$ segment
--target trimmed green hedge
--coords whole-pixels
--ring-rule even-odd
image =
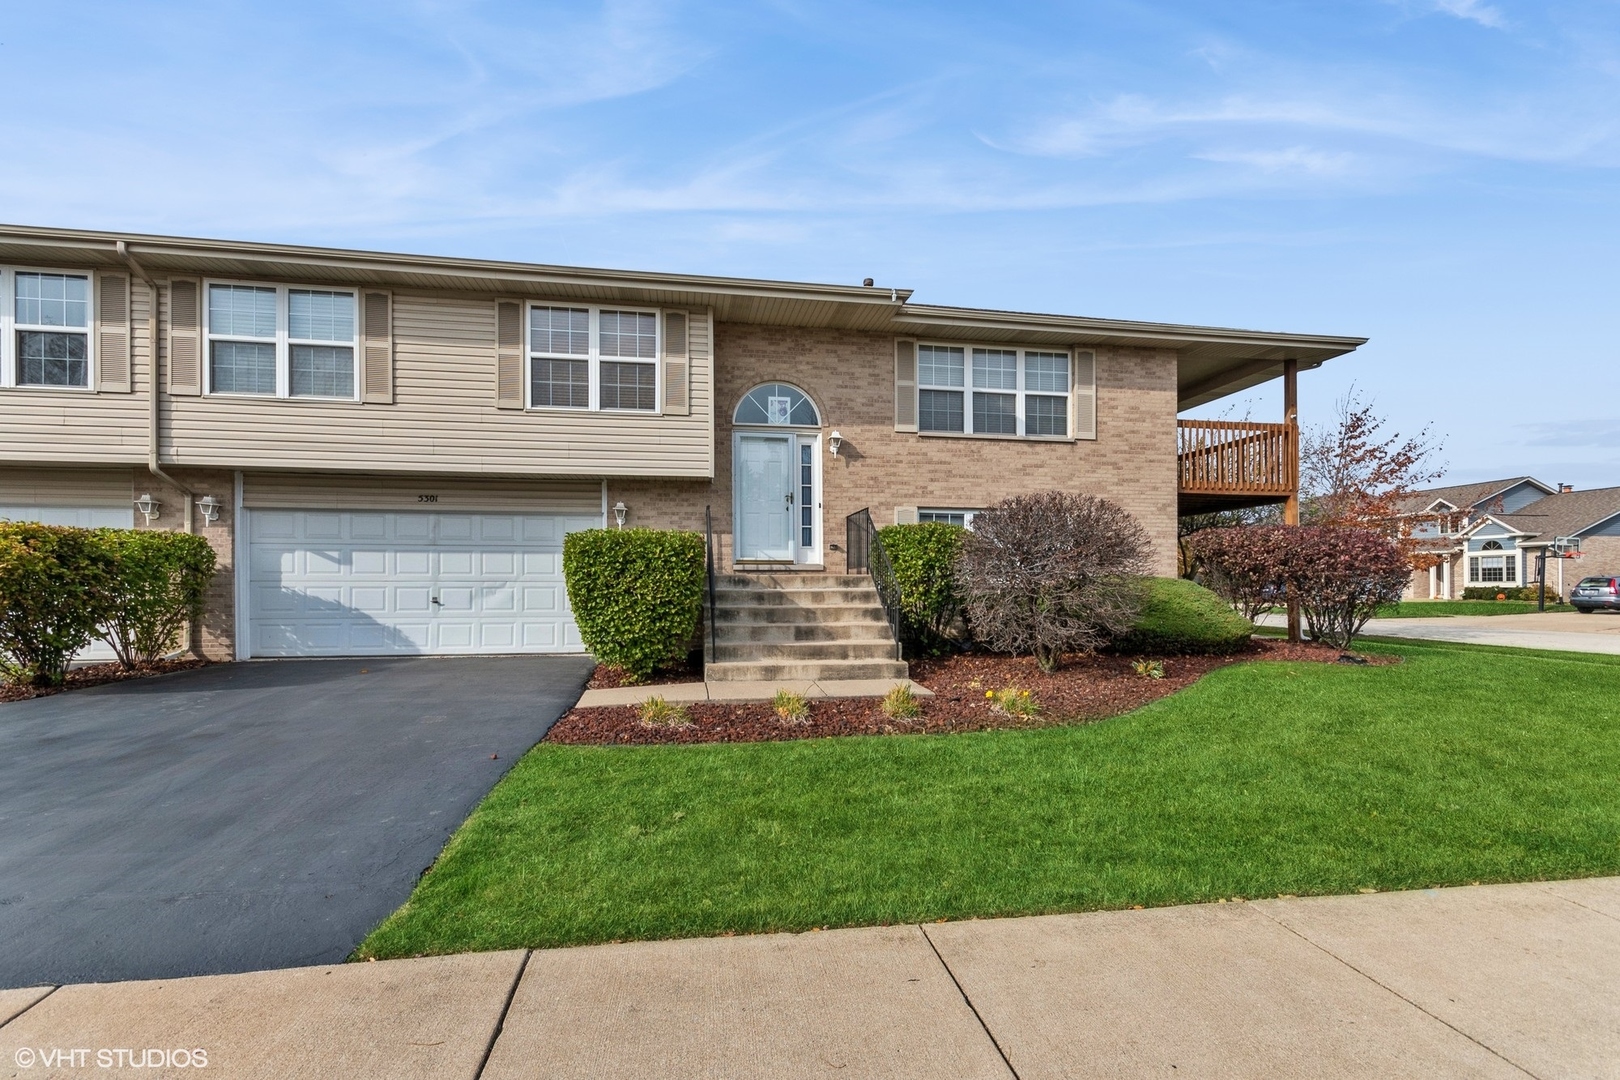
[[[695,634],[702,607],[705,576],[704,539],[699,533],[632,528],[568,533],[564,540],[563,565],[571,606],[585,645],[600,664],[623,669],[634,681],[646,679],[659,667],[684,658]]]
[[[1131,632],[1115,640],[1113,646],[1117,652],[1156,654],[1223,654],[1237,651],[1246,645],[1254,630],[1253,624],[1239,615],[1215,593],[1194,582],[1183,579],[1151,578],[1146,580],[1147,597],[1135,627]]]
[[[200,617],[206,589],[215,570],[215,555],[206,540],[196,535],[153,530],[86,529],[0,521],[0,675],[9,681],[48,686],[62,683],[69,660],[97,637],[110,643],[125,668],[154,660],[178,647],[185,624]]]
[[[1535,601],[1539,598],[1540,590],[1539,584],[1523,587],[1515,585],[1497,585],[1495,586],[1470,586],[1463,589],[1462,599],[1467,600],[1495,601],[1500,594],[1507,600]],[[1548,584],[1547,595],[1549,601],[1555,601],[1559,595],[1555,584]]]
[[[114,567],[98,635],[111,645],[126,668],[155,660],[178,648],[185,625],[201,617],[206,591],[215,571],[217,557],[205,538],[192,534],[152,530],[105,529],[96,531],[96,541],[111,558]]]
[[[959,526],[937,523],[886,526],[878,532],[899,586],[903,637],[909,653],[937,654],[951,648],[951,636],[961,617],[962,601],[955,584],[954,566],[966,532]]]
[[[104,612],[113,571],[111,554],[91,530],[23,522],[0,522],[0,674],[9,682],[51,687],[62,683],[71,657],[90,643]]]

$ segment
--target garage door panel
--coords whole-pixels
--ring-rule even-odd
[[[478,535],[481,540],[488,542],[510,542],[517,539],[519,528],[516,517],[504,515],[487,515],[478,519]]]
[[[302,538],[314,540],[335,540],[344,538],[344,531],[343,527],[345,515],[337,513],[306,513],[303,518]]]
[[[281,511],[255,511],[252,518],[253,524],[253,537],[256,542],[261,539],[296,539],[298,535],[298,515],[291,512]]]
[[[392,591],[394,602],[392,610],[399,613],[426,614],[432,610],[432,590],[426,587],[417,587],[395,586]]]
[[[448,586],[440,585],[438,592],[439,605],[445,615],[470,612],[474,610],[475,589],[463,586]]]
[[[518,553],[513,551],[481,552],[479,574],[486,578],[493,577],[505,580],[509,580],[516,577],[518,572]]]
[[[343,574],[345,567],[344,552],[330,549],[310,549],[303,553],[304,561],[303,574],[310,576],[332,577]]]
[[[255,582],[273,583],[285,575],[295,575],[297,571],[297,559],[294,550],[280,549],[268,544],[259,544],[256,536],[249,561]]]
[[[248,529],[253,653],[267,656],[582,651],[563,590],[560,560],[561,536],[572,528],[600,526],[595,519],[529,514],[468,514],[253,510]]]
[[[482,649],[488,651],[511,651],[516,643],[516,625],[510,622],[484,622],[479,625],[479,644]]]
[[[357,549],[350,552],[350,571],[352,575],[359,576],[377,575],[382,576],[388,574],[388,554],[387,550]]]
[[[396,541],[407,543],[426,543],[432,539],[433,516],[426,514],[399,514],[395,515],[375,515],[387,519],[387,525]]]
[[[432,561],[430,552],[423,550],[399,550],[394,553],[394,574],[401,578],[429,577],[432,572]]]
[[[559,589],[552,587],[527,586],[522,590],[523,600],[523,612],[532,614],[556,612],[560,605]]]
[[[392,611],[389,601],[390,590],[385,586],[358,586],[351,588],[349,602],[351,607],[357,611],[375,615]]]
[[[378,514],[376,515],[352,514],[348,516],[348,527],[347,534],[350,539],[358,541],[369,540],[390,540],[389,515]]]
[[[391,650],[397,636],[394,627],[372,622],[348,625],[347,646],[353,651],[366,653]]]

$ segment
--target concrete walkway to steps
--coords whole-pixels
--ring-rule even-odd
[[[1187,1077],[1596,1077],[1620,1075],[1620,878],[1611,878],[833,931],[478,954],[175,980],[0,991],[0,1077],[68,1077],[133,1073],[95,1067],[99,1051],[141,1053],[154,1065],[138,1076],[471,1078],[564,1077],[968,1078]],[[176,1049],[206,1052],[207,1069],[173,1068]]]
[[[1542,612],[1514,615],[1472,616],[1445,616],[1428,618],[1371,619],[1362,632],[1364,636],[1410,638],[1546,650],[1620,655],[1620,615],[1601,613],[1586,615],[1573,612]],[[1286,616],[1269,613],[1259,617],[1258,624],[1272,627],[1286,627]]]
[[[930,697],[934,694],[925,687],[908,679],[879,679],[845,680],[812,680],[693,682],[586,690],[575,707],[616,706],[638,704],[654,696],[662,696],[666,701],[683,703],[709,701],[747,702],[771,700],[779,689],[786,689],[810,698],[883,697],[897,684],[908,684],[917,697]]]

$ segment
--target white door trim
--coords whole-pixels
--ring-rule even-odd
[[[733,563],[778,563],[799,566],[821,566],[824,541],[823,503],[823,474],[820,449],[822,440],[819,430],[756,428],[734,428],[732,440]],[[741,444],[744,437],[778,438],[787,441],[789,465],[788,485],[793,496],[789,525],[790,560],[754,559],[744,558],[740,549],[742,530],[741,486],[737,479]],[[802,531],[803,488],[801,467],[809,463],[812,513],[810,542],[806,545]],[[808,462],[803,461],[806,447],[808,451]]]

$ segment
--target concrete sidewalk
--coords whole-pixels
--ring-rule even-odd
[[[1513,615],[1380,619],[1369,620],[1362,636],[1410,638],[1546,650],[1620,655],[1620,617],[1600,614],[1584,615],[1572,612],[1547,612]],[[1286,626],[1285,615],[1265,614],[1256,621],[1261,625],[1280,628]]]
[[[141,1055],[142,1076],[196,1076],[196,1051],[206,1053],[206,1076],[257,1077],[603,1077],[1073,1078],[1078,1077],[1620,1077],[1620,878],[848,930],[480,954],[165,981],[0,991],[0,1078],[117,1075],[131,1054]]]

